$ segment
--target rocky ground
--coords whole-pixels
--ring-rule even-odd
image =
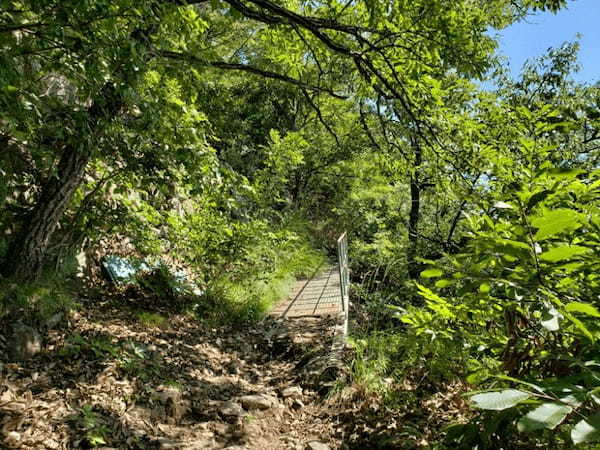
[[[235,327],[208,325],[162,299],[130,296],[127,292],[111,297],[102,293],[81,299],[78,311],[56,315],[36,327],[39,333],[24,325],[18,315],[0,325],[0,449],[60,449],[83,448],[120,449],[258,449],[262,450],[391,449],[430,448],[446,425],[468,415],[469,408],[463,395],[465,387],[456,383],[428,386],[423,375],[405,378],[392,389],[394,407],[363,384],[347,381],[347,367],[353,363],[351,353],[331,353],[335,325],[332,319],[303,318],[281,321],[270,319]],[[357,331],[366,319],[354,312],[355,322],[350,326]]]
[[[333,329],[331,319],[316,319],[282,323],[269,318],[261,323],[235,328],[206,326],[191,316],[173,314],[156,326],[141,323],[134,310],[111,301],[93,301],[58,321],[31,350],[35,355],[26,362],[14,363],[3,357],[0,361],[0,441],[8,449],[121,448],[160,449],[324,449],[341,447],[345,432],[322,395],[332,385],[322,381],[335,372],[326,356],[330,348]]]

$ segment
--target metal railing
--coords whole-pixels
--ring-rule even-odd
[[[337,243],[338,255],[338,262],[340,281],[341,298],[342,304],[342,309],[344,316],[344,336],[346,335],[348,330],[349,288],[350,282],[349,278],[348,255],[348,243],[347,234],[345,231],[338,239]]]

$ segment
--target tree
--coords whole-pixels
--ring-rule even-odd
[[[35,161],[38,174],[35,202],[26,206],[19,230],[14,230],[10,250],[12,261],[4,263],[4,274],[26,279],[38,277],[52,237],[82,181],[90,162],[109,157],[113,150],[105,148],[127,134],[136,108],[136,90],[144,73],[171,61],[183,62],[198,73],[210,74],[212,69],[246,73],[284,82],[309,93],[322,93],[338,98],[382,99],[385,108],[395,108],[425,142],[429,142],[434,131],[421,108],[421,100],[429,95],[432,84],[420,82],[430,74],[437,76],[454,71],[463,76],[479,76],[488,68],[495,42],[485,34],[489,26],[503,27],[530,7],[558,8],[564,1],[482,1],[460,0],[449,5],[444,1],[395,2],[390,9],[375,1],[353,5],[335,2],[317,5],[291,2],[282,4],[264,0],[227,0],[208,5],[205,1],[153,0],[138,2],[131,0],[85,2],[48,0],[40,1],[17,0],[7,1],[0,28],[3,67],[2,136],[30,160]],[[228,26],[239,34],[227,45],[215,31],[214,27]],[[172,78],[185,79],[188,70],[170,63],[165,69]],[[69,125],[60,131],[48,126],[48,117]],[[231,43],[240,45],[231,54]]]
[[[83,180],[90,162],[99,158],[110,160],[113,154],[121,151],[126,154],[122,144],[127,134],[135,131],[135,125],[149,115],[161,115],[157,110],[150,111],[144,106],[161,108],[159,102],[140,103],[140,88],[144,83],[144,75],[153,68],[149,34],[159,26],[157,4],[149,1],[137,8],[132,2],[47,2],[12,2],[3,18],[4,22],[1,28],[4,90],[2,97],[3,135],[13,148],[26,155],[37,175],[34,204],[26,205],[20,229],[14,231],[3,269],[4,274],[23,279],[36,278],[40,274],[52,236]],[[173,7],[165,7],[161,19],[175,20]]]

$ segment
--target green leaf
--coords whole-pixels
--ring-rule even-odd
[[[516,378],[510,376],[504,375],[495,375],[495,378],[508,381],[515,383],[524,385],[535,391],[540,392],[538,393],[544,394],[545,392],[544,388],[535,384]]]
[[[586,419],[582,420],[575,425],[571,432],[571,438],[574,443],[577,444],[588,442],[592,442],[600,440],[600,412]]]
[[[567,245],[563,245],[552,248],[539,256],[542,261],[550,262],[554,263],[555,262],[563,261],[572,259],[573,257],[580,256],[590,251],[590,249],[581,246],[573,245],[572,246]]]
[[[532,431],[542,429],[553,429],[561,423],[573,410],[571,406],[555,403],[544,403],[530,412],[519,420],[517,426],[519,431],[522,432]]]
[[[505,246],[509,246],[515,248],[527,250],[529,251],[530,249],[529,245],[523,242],[502,238],[497,238],[493,240],[498,244]]]
[[[500,391],[477,394],[471,397],[471,400],[475,403],[477,408],[488,410],[502,410],[510,408],[530,398],[530,394],[525,392],[513,389],[507,389]]]
[[[543,215],[531,218],[531,224],[538,229],[537,233],[535,235],[536,240],[541,241],[549,238],[567,230],[572,231],[580,227],[581,214],[571,209],[561,208],[562,209],[548,210],[544,211]]]
[[[565,404],[574,408],[576,408],[580,407],[585,400],[585,396],[580,393],[576,393],[575,395],[569,395],[560,398],[560,401]]]
[[[579,169],[552,168],[554,169],[547,170],[546,173],[555,179],[573,179],[586,171]]]
[[[436,280],[435,287],[438,288],[443,288],[448,286],[452,284],[452,281],[447,279],[441,279],[437,281]]]
[[[426,278],[430,278],[439,277],[443,275],[443,274],[442,270],[434,268],[430,269],[428,269],[421,272],[421,277]]]
[[[465,378],[468,383],[474,385],[479,384],[486,380],[490,376],[488,370],[483,369],[481,370],[477,370],[477,371],[470,374]]]
[[[94,447],[98,445],[102,445],[107,443],[106,442],[101,434],[95,433],[88,433],[87,438],[88,436],[89,443]]]
[[[547,198],[547,196],[553,192],[552,190],[543,190],[543,191],[535,193],[536,194],[532,195],[527,204],[527,209],[530,210],[536,206],[539,203]]]
[[[587,337],[593,342],[595,342],[595,340],[594,336],[582,322],[567,311],[565,311],[565,317],[574,324],[577,329],[578,329]]]
[[[596,317],[600,317],[600,312],[593,305],[585,303],[579,302],[572,302],[566,305],[565,309],[570,312],[576,312],[585,314],[591,316]]]

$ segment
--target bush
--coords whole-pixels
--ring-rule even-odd
[[[74,297],[74,289],[71,284],[60,278],[47,278],[39,282],[23,284],[16,284],[6,280],[0,282],[0,320],[9,317],[17,317],[22,321],[31,325],[44,325],[58,313],[66,313],[71,310],[80,308]]]
[[[207,284],[206,291],[194,309],[201,317],[231,323],[259,319],[276,303],[289,295],[296,279],[310,276],[326,262],[325,254],[315,248],[306,227],[302,233],[297,230],[303,225],[298,225],[298,219],[283,223],[277,232],[268,231],[265,223],[250,224],[246,230],[247,235],[240,238],[250,245],[240,250],[241,257],[228,265],[226,270],[217,275]]]
[[[462,358],[476,363],[463,366],[471,372],[466,380],[491,388],[491,392],[473,395],[473,404],[483,411],[474,423],[484,438],[483,446],[506,443],[505,437],[516,431],[524,433],[523,442],[548,442],[549,430],[563,435],[562,444],[600,441],[600,427],[596,394],[600,388],[600,354],[596,342],[600,334],[599,319],[600,267],[598,210],[597,195],[600,173],[555,168],[545,164],[515,191],[501,193],[503,198],[494,201],[489,213],[470,218],[471,235],[468,245],[461,253],[451,256],[422,273],[432,287],[418,286],[425,301],[424,308],[407,308],[401,319],[411,327],[411,333],[425,341],[437,340],[442,347],[461,352]],[[488,414],[485,410],[502,412]]]

